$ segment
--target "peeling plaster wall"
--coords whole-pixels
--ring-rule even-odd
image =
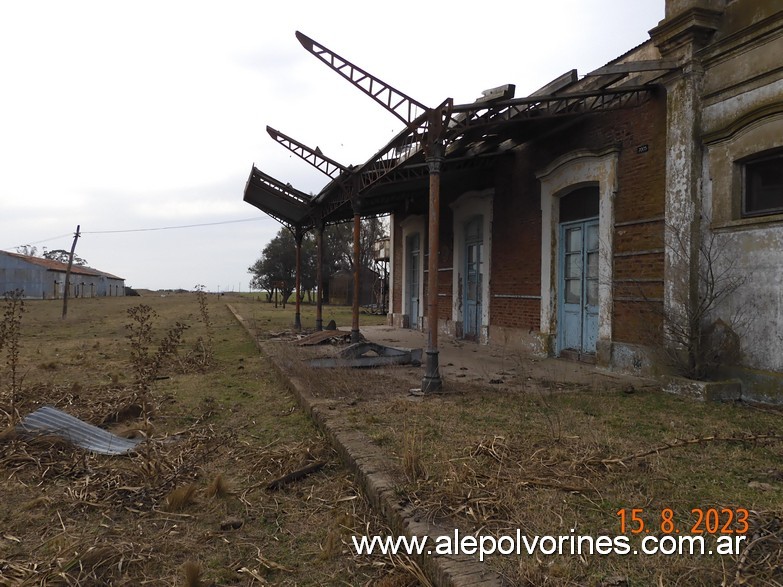
[[[677,305],[695,290],[694,266],[700,260],[694,244],[715,239],[714,249],[719,254],[715,266],[717,273],[727,269],[745,282],[715,309],[711,318],[738,325],[742,355],[738,366],[724,365],[726,373],[743,378],[743,397],[765,401],[783,402],[783,214],[742,217],[743,160],[783,146],[783,12],[779,3],[766,0],[733,0],[727,3],[672,0],[667,1],[667,19],[697,7],[715,10],[713,20],[693,21],[679,29],[662,25],[652,32],[666,57],[681,60],[682,72],[667,79],[667,227],[666,308],[676,316]],[[690,254],[690,259],[674,244],[678,233]],[[736,323],[731,317],[739,313]],[[713,26],[714,34],[706,33]]]
[[[426,300],[424,296],[424,284],[425,278],[424,265],[426,258],[427,234],[425,230],[425,217],[420,215],[409,216],[400,223],[402,235],[400,246],[402,250],[401,272],[402,290],[401,296],[402,320],[409,325],[416,323],[420,330],[423,326],[423,317],[426,307]],[[418,291],[418,314],[415,321],[411,313],[410,303],[408,292],[410,276],[408,242],[408,238],[417,233],[419,234],[419,246]]]
[[[715,103],[704,108],[702,118],[703,134],[708,135],[722,131],[731,132],[732,127],[742,123],[742,119],[746,117],[752,118],[755,112],[764,108],[773,109],[781,104],[781,100],[783,96],[783,79],[777,79],[766,85],[746,91],[740,94]],[[783,42],[779,54],[783,56]]]
[[[704,150],[703,215],[712,222],[705,229],[705,238],[709,238],[710,231],[715,234],[724,265],[733,263],[734,269],[746,278],[745,283],[715,313],[715,317],[728,322],[731,315],[739,310],[744,314],[742,338],[742,366],[758,370],[783,372],[783,213],[741,219],[742,169],[739,160],[770,149],[783,148],[783,80],[778,80],[751,92],[740,101],[733,97],[705,109],[705,116],[712,126],[714,140],[706,145]],[[777,94],[779,108],[770,108],[769,97]]]
[[[782,401],[783,357],[781,298],[783,275],[783,213],[742,218],[742,159],[783,146],[783,8],[778,0],[666,0],[666,17],[650,34],[664,58],[678,62],[680,67],[663,78],[667,94],[666,224],[664,306],[667,323],[682,323],[685,309],[699,301],[696,295],[702,285],[698,272],[705,269],[700,247],[709,248],[719,256],[713,267],[719,272],[727,268],[746,281],[714,311],[714,318],[740,326],[729,317],[739,311],[749,317],[741,344],[744,355],[739,368],[723,367],[727,374],[743,377],[743,396],[756,399]]]
[[[727,0],[667,0],[666,5],[665,14],[666,18],[671,18],[693,7],[717,10],[721,10],[725,7]]]
[[[453,329],[458,333],[462,331],[463,311],[464,256],[465,244],[464,225],[472,218],[478,215],[482,217],[483,252],[482,267],[482,283],[481,330],[479,338],[480,343],[486,344],[489,338],[490,294],[492,248],[493,204],[494,189],[468,192],[456,199],[450,206],[453,212],[453,228],[454,240],[452,268],[452,294],[451,325],[446,324],[448,333]]]
[[[699,146],[697,141],[699,120],[699,91],[703,71],[697,66],[689,65],[682,74],[667,85],[667,139],[666,172],[664,308],[667,319],[681,322],[686,320],[686,307],[692,295],[691,284],[694,240],[700,205],[700,167]]]
[[[783,147],[783,92],[781,98],[781,111],[754,120],[725,139],[706,145],[704,157],[704,213],[715,229],[734,229],[782,220],[783,216],[777,215],[744,219],[740,218],[742,183],[742,170],[738,161],[766,150]]]
[[[741,346],[743,354],[741,365],[752,369],[783,372],[783,225],[771,226],[760,226],[738,232],[721,233],[717,235],[718,247],[728,260],[733,260],[746,279],[742,286],[715,312],[715,317],[728,321],[735,312],[742,310]]]
[[[703,230],[715,233],[724,264],[732,263],[747,281],[715,311],[715,317],[727,321],[738,310],[745,317],[741,322],[742,367],[763,372],[783,372],[783,214],[741,218],[742,178],[742,159],[783,146],[783,70],[780,57],[783,53],[783,12],[774,15],[770,8],[773,3],[746,0],[735,4],[726,20],[735,28],[732,35],[704,50],[705,74],[705,102],[702,114],[702,128],[705,141],[704,152],[703,213],[712,223]],[[754,394],[753,388],[766,386],[746,386],[746,393]],[[746,30],[737,30],[737,23],[742,23]]]

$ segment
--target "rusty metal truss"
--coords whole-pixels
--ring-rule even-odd
[[[334,217],[336,213],[344,208],[350,211],[346,213],[344,220],[353,215],[352,199],[342,183],[336,182],[331,182],[321,193],[315,206],[319,222],[326,224]]]
[[[479,128],[483,130],[491,127],[543,117],[551,117],[602,112],[638,106],[649,99],[653,86],[631,86],[633,87],[609,88],[584,92],[564,93],[559,95],[539,96],[514,99],[493,104],[489,106],[472,104],[458,105],[453,107],[453,113],[448,128],[448,137],[453,140],[469,130]]]
[[[410,126],[402,131],[365,163],[351,170],[358,179],[357,194],[365,193],[378,182],[387,177],[406,163],[421,163],[424,159],[424,151],[430,136],[433,112],[446,113],[445,117],[448,121],[451,108],[451,99],[447,99],[438,108],[426,111],[415,119]]]
[[[419,159],[423,158],[423,148],[426,138],[428,121],[426,112],[415,120],[413,125],[400,133],[365,163],[357,168],[355,172],[359,177],[359,193],[368,189],[375,183],[406,162],[413,159],[418,155]]]
[[[473,103],[453,106],[445,123],[446,157],[444,161],[444,173],[485,163],[487,158],[504,152],[526,140],[513,138],[522,129],[549,129],[561,124],[555,121],[579,116],[634,107],[646,102],[655,90],[655,86],[647,85],[521,98],[488,103]],[[348,182],[348,174],[356,176],[358,200],[365,202],[362,208],[377,212],[376,207],[366,203],[381,185],[423,180],[428,174],[424,153],[428,132],[428,115],[423,113],[362,165],[355,167],[341,177]],[[333,218],[347,202],[345,195],[334,190],[342,184],[339,177],[316,196],[316,205],[323,208],[319,215],[323,218]]]
[[[323,154],[318,147],[312,149],[306,145],[276,130],[267,125],[266,129],[268,134],[277,142],[301,158],[332,179],[337,179],[341,174],[350,171],[347,167],[328,157]]]
[[[429,171],[426,162],[426,150],[436,144],[444,149],[442,174],[461,173],[472,167],[482,167],[493,158],[527,141],[555,132],[583,116],[639,106],[657,91],[657,73],[634,85],[617,85],[621,76],[640,68],[632,64],[596,72],[589,83],[580,84],[574,70],[526,98],[513,98],[514,85],[507,85],[485,91],[482,97],[470,104],[454,105],[449,98],[434,110],[408,96],[298,31],[295,35],[305,49],[401,120],[406,127],[362,165],[347,167],[325,156],[317,147],[313,149],[268,126],[267,131],[274,140],[328,176],[331,180],[316,197],[300,205],[294,205],[297,195],[286,193],[285,205],[293,205],[295,215],[309,209],[308,222],[319,225],[347,220],[356,212],[378,214],[383,207],[387,212],[410,200],[410,190],[423,183]],[[248,183],[279,199],[283,184],[258,172]],[[281,204],[274,204],[270,215],[284,223],[291,223],[291,215],[280,212]],[[670,67],[671,63],[655,62],[655,72]],[[643,72],[653,66],[646,65]]]
[[[428,108],[419,102],[408,96],[340,56],[297,30],[296,36],[304,48],[350,82],[383,106],[397,117],[407,126],[411,126]]]
[[[541,96],[509,100],[490,104],[466,104],[453,106],[447,125],[445,139],[448,154],[448,146],[464,138],[476,141],[476,154],[488,152],[498,148],[508,139],[506,131],[533,121],[602,112],[637,106],[648,100],[654,89],[652,85],[548,96]],[[422,144],[427,132],[423,122],[419,127],[404,130],[383,149],[356,171],[362,174],[360,192],[381,181],[396,181],[397,173],[391,173],[408,161],[415,162],[413,156],[423,152]],[[487,137],[491,133],[497,133],[492,137]]]

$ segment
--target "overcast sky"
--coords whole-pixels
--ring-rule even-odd
[[[0,248],[13,251],[19,244],[68,250],[77,223],[83,232],[76,251],[94,267],[126,278],[127,285],[140,288],[187,288],[203,283],[209,290],[248,290],[248,269],[280,226],[241,199],[251,165],[303,191],[318,193],[328,178],[275,143],[264,131],[267,124],[346,164],[362,163],[401,130],[401,123],[303,49],[294,36],[297,29],[424,104],[434,106],[451,96],[457,103],[472,102],[484,89],[514,82],[518,97],[527,95],[573,67],[582,76],[648,39],[648,32],[663,18],[664,0],[521,0],[480,3],[431,0],[384,2],[327,0],[249,1],[1,1],[0,5]],[[223,224],[165,230],[139,230],[209,223]]]

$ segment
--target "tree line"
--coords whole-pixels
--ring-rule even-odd
[[[40,256],[42,258],[62,263],[67,264],[69,259],[69,252],[65,250],[61,249],[48,250],[44,247]],[[24,245],[16,248],[17,253],[25,256],[34,257],[39,257],[37,247],[29,245]],[[88,262],[84,259],[74,254],[73,260],[73,264],[80,266],[87,266]]]
[[[294,236],[290,230],[283,226],[269,243],[262,249],[260,257],[247,269],[252,276],[250,284],[251,289],[265,291],[270,299],[273,289],[279,289],[284,299],[289,299],[295,288],[296,266],[296,244]],[[353,254],[353,222],[347,222],[326,226],[323,236],[323,266],[322,274],[324,282],[321,286],[324,302],[329,303],[328,278],[341,270],[353,272],[354,265]],[[317,252],[314,232],[310,231],[303,237],[301,253],[301,286],[303,294],[312,302],[313,291],[317,288]],[[376,241],[387,237],[387,229],[383,218],[372,218],[362,219],[360,234],[360,267],[374,269],[373,245]],[[284,287],[274,287],[280,283]]]

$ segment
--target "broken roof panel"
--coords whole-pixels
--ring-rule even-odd
[[[310,229],[313,225],[310,202],[312,198],[306,194],[262,172],[253,165],[245,188],[244,200],[290,228]]]
[[[106,455],[118,455],[126,453],[134,449],[144,439],[130,439],[117,436],[103,429],[97,427],[50,406],[44,406],[24,418],[17,426],[17,431],[22,434],[39,435],[53,435],[64,439],[75,445],[90,451]]]

